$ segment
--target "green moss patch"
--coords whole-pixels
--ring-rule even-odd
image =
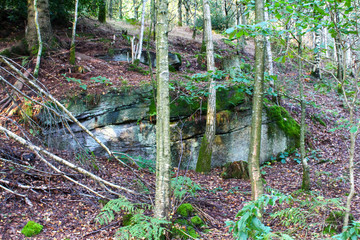
[[[216,103],[216,110],[219,111],[232,109],[236,106],[244,102],[246,97],[242,87],[233,87],[231,88],[222,88],[217,90]]]
[[[185,204],[182,204],[178,207],[177,212],[179,215],[185,218],[186,218],[194,212],[194,209],[192,205],[188,203],[183,203]]]
[[[343,224],[343,219],[345,215],[345,212],[339,211],[332,211],[326,219],[325,222],[325,226],[323,232],[325,234],[329,234],[333,235],[341,232]],[[351,214],[349,218],[349,222],[353,222],[351,221],[355,219],[354,218],[352,214]]]
[[[37,223],[33,221],[29,221],[23,228],[21,231],[21,233],[25,235],[26,237],[30,237],[34,236],[38,234],[42,231],[43,227],[42,225]]]
[[[271,122],[275,122],[278,127],[282,130],[283,130],[286,135],[294,140],[296,146],[299,146],[300,130],[300,126],[291,116],[287,111],[286,109],[282,107],[277,105],[272,105],[274,106],[266,107],[267,115],[270,121]]]
[[[122,223],[123,226],[128,226],[132,224],[132,220],[133,214],[127,214],[123,216]]]
[[[194,226],[198,227],[202,227],[200,226],[204,225],[204,223],[202,219],[198,216],[195,216],[191,218],[191,222]]]
[[[228,163],[224,166],[223,171],[221,174],[221,177],[225,179],[233,178],[240,179],[245,179],[245,180],[249,179],[248,163],[244,161],[235,161],[237,162]]]

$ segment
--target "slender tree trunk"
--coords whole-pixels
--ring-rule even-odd
[[[156,15],[155,0],[151,0],[151,16],[153,27],[153,39],[155,42],[156,34]]]
[[[52,30],[50,20],[50,16],[48,0],[37,0],[38,17],[38,21],[40,28],[41,35],[43,44],[50,48],[51,44],[52,36]],[[38,35],[35,22],[34,0],[28,0],[28,13],[26,31],[26,41],[28,45],[28,51],[32,54],[37,53],[38,47]]]
[[[113,15],[113,0],[109,0],[109,18],[112,19]]]
[[[148,0],[143,0],[142,13],[141,22],[141,26],[139,42],[139,48],[138,52],[137,59],[140,59],[141,58],[142,50],[143,41],[144,29],[145,14],[145,10],[146,2]]]
[[[326,58],[330,57],[329,56],[328,43],[328,29],[325,27],[323,27],[323,38],[325,53]]]
[[[210,172],[211,168],[211,164],[212,150],[214,142],[216,127],[216,91],[215,87],[216,83],[212,77],[210,77],[209,82],[209,92],[207,110],[206,130],[201,143],[196,169],[197,172]],[[211,22],[210,7],[209,0],[203,0],[204,18],[204,37],[206,46],[207,60],[207,71],[211,74],[215,71],[214,54],[213,42]]]
[[[106,21],[106,0],[100,0],[99,5],[98,20],[101,23],[105,23]]]
[[[182,0],[178,0],[178,26],[182,26],[182,20],[183,22],[182,17]]]
[[[310,185],[311,185],[309,173],[309,168],[306,156],[305,147],[305,136],[306,128],[305,130],[306,125],[305,122],[306,112],[306,108],[304,96],[304,87],[302,70],[302,38],[300,34],[299,39],[299,43],[298,50],[299,58],[298,62],[299,66],[299,82],[300,90],[301,110],[301,114],[300,135],[300,152],[303,170],[303,174],[302,183],[301,189],[308,191],[310,190]]]
[[[317,29],[314,34],[315,38],[314,42],[315,44],[314,50],[315,54],[315,61],[312,74],[314,77],[320,79],[321,77],[320,67],[321,55],[321,48],[320,50],[321,38],[320,31]]]
[[[267,59],[267,66],[269,75],[274,75],[273,62],[272,52],[270,38],[268,35],[265,37],[266,43],[266,49],[267,55],[266,53]],[[269,14],[267,10],[267,8],[264,13],[265,21],[269,21]],[[274,81],[270,82],[270,86],[274,88]]]
[[[170,119],[169,96],[169,78],[168,55],[168,0],[157,0],[157,26],[156,30],[157,32],[156,37],[157,83],[157,106],[156,139],[157,147],[156,170],[156,190],[154,216],[157,218],[169,218],[170,200],[170,170],[171,166],[170,151]]]
[[[70,64],[75,64],[75,46],[76,34],[76,30],[78,15],[78,4],[79,0],[75,0],[75,9],[73,25],[72,31],[72,35],[70,51],[70,61],[69,59]]]
[[[261,178],[260,165],[260,157],[261,135],[262,116],[263,96],[264,73],[265,51],[265,41],[263,35],[257,35],[255,38],[255,70],[254,91],[253,95],[252,118],[249,153],[248,162],[252,193],[252,199],[255,200],[259,198],[263,193],[263,186]],[[264,20],[264,0],[255,0],[255,17],[256,23],[263,22]]]
[[[119,0],[119,19],[123,19],[123,1],[121,0]]]
[[[39,70],[40,66],[42,52],[43,44],[41,37],[41,32],[39,24],[38,15],[37,0],[34,0],[34,7],[35,15],[34,13],[35,19],[35,23],[37,32],[38,40],[38,50],[36,64],[34,71],[34,77],[37,77],[38,75]]]
[[[245,25],[247,23],[246,19],[245,10],[245,5],[241,3],[240,6],[241,20],[241,24]],[[243,51],[246,44],[246,40],[244,35],[242,35],[240,40],[241,50]]]
[[[356,140],[360,125],[358,122],[356,126],[356,124],[354,120],[354,109],[352,106],[350,109],[350,122],[351,126],[355,126],[357,127],[357,131],[350,131],[350,139],[349,160],[349,168],[350,188],[350,192],[348,196],[347,197],[345,214],[344,218],[343,231],[347,228],[344,227],[348,226],[349,222],[349,218],[351,210],[351,202],[353,197],[355,193],[355,189],[354,170],[354,164],[355,152]]]
[[[195,39],[196,37],[196,29],[197,31],[196,27],[196,23],[197,11],[197,7],[198,5],[196,1],[195,2],[195,8],[194,12],[193,27],[193,33],[192,38]]]
[[[133,0],[134,10],[134,19],[136,19],[137,21],[138,17],[138,10],[139,6],[137,5],[137,1],[135,0]]]

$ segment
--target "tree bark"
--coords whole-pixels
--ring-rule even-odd
[[[254,91],[253,95],[252,118],[249,154],[248,160],[251,185],[252,193],[252,200],[258,199],[263,193],[263,186],[261,178],[260,167],[260,157],[261,135],[262,115],[263,95],[264,73],[265,50],[264,37],[261,35],[257,35],[255,38],[255,70]],[[255,17],[256,23],[263,22],[264,20],[264,0],[255,0]]]
[[[121,0],[119,0],[119,18],[120,20],[123,19],[123,10],[122,12],[123,8],[122,10],[123,6],[123,1]]]
[[[197,172],[210,172],[211,168],[211,164],[212,150],[214,142],[215,137],[216,125],[216,91],[215,87],[216,83],[212,77],[210,77],[209,82],[209,92],[207,109],[206,130],[201,143],[196,169]],[[207,63],[207,69],[209,74],[213,74],[215,70],[213,41],[212,32],[211,22],[210,7],[209,0],[203,0],[204,18],[204,38],[206,47]]]
[[[157,0],[157,11],[156,44],[157,80],[157,104],[156,141],[157,145],[156,168],[156,187],[155,202],[154,217],[163,219],[169,217],[170,203],[170,169],[171,165],[170,144],[170,118],[169,95],[169,77],[168,54],[168,0]]]
[[[38,16],[38,20],[43,44],[50,48],[52,37],[52,30],[50,20],[50,16],[48,0],[38,0],[37,2]],[[28,50],[31,54],[36,54],[38,50],[38,36],[35,21],[35,17],[34,0],[28,0],[28,13],[26,31],[25,37],[27,42]]]
[[[75,8],[74,19],[72,31],[72,35],[70,51],[70,58],[69,60],[70,64],[74,65],[75,63],[75,46],[76,34],[76,30],[78,15],[78,4],[79,0],[75,0]]]
[[[109,0],[109,18],[112,19],[113,15],[113,0]]]

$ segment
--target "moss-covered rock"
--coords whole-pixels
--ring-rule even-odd
[[[225,179],[234,178],[239,179],[243,179],[248,180],[249,178],[248,163],[243,161],[235,161],[237,162],[228,163],[224,166],[223,171],[221,174],[221,177]]]
[[[175,239],[189,239],[189,235],[190,236],[194,239],[196,239],[200,237],[199,233],[191,226],[185,224],[181,224],[179,225],[174,227],[172,231],[172,238]]]
[[[191,222],[194,226],[199,227],[203,226],[204,224],[203,220],[198,216],[195,216],[191,218]]]
[[[292,117],[287,111],[286,109],[282,107],[277,105],[272,105],[274,106],[266,107],[267,115],[270,121],[274,122],[280,129],[284,131],[285,134],[295,142],[295,147],[299,147],[300,131],[300,126]],[[271,124],[269,124],[270,129],[271,128]],[[271,129],[268,130],[271,132]]]
[[[194,211],[194,209],[192,205],[188,203],[183,203],[185,204],[182,204],[178,207],[177,212],[179,215],[185,218],[189,217]]]
[[[29,221],[23,228],[21,231],[21,233],[25,235],[26,237],[30,237],[34,236],[38,234],[42,231],[43,227],[42,225],[37,223],[33,221]]]

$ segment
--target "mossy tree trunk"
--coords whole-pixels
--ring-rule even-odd
[[[72,31],[72,35],[70,51],[70,56],[69,60],[70,64],[75,64],[75,46],[76,34],[76,30],[78,15],[78,4],[79,0],[75,0],[75,9],[73,25]]]
[[[306,112],[306,106],[304,96],[304,87],[302,70],[302,38],[300,34],[298,41],[298,50],[299,58],[298,62],[299,66],[299,86],[300,90],[301,112],[300,134],[300,153],[303,170],[302,184],[301,189],[308,191],[310,190],[311,185],[309,173],[309,168],[306,156],[305,147],[305,138],[306,126],[305,122]]]
[[[250,140],[250,144],[248,160],[249,171],[251,184],[252,196],[252,200],[258,199],[263,193],[263,184],[261,179],[260,164],[260,157],[261,135],[262,116],[263,96],[264,74],[265,50],[265,41],[264,36],[258,34],[255,38],[255,73],[254,88],[252,110],[252,119]],[[256,23],[264,22],[264,0],[255,0],[255,17]]]
[[[113,0],[109,0],[109,8],[108,13],[109,11],[109,18],[112,19],[113,15]]]
[[[38,0],[36,6],[37,4],[38,18],[38,24],[40,28],[41,36],[42,43],[49,48],[52,38],[52,30],[51,26],[50,19],[49,5],[48,0]],[[28,51],[32,54],[36,54],[38,51],[38,34],[35,21],[35,17],[34,0],[27,0],[28,8],[28,13],[26,31],[25,37],[27,42]]]
[[[102,23],[105,23],[106,21],[106,0],[99,0],[99,4],[98,17],[98,21]]]
[[[211,168],[211,160],[214,141],[216,128],[216,91],[215,87],[216,83],[212,77],[210,77],[209,82],[209,90],[207,110],[206,129],[205,133],[202,140],[199,152],[196,168],[196,172],[210,172]],[[204,18],[204,36],[206,48],[207,62],[207,69],[211,76],[215,69],[214,57],[214,53],[212,31],[211,22],[210,7],[209,0],[203,0]]]
[[[119,19],[122,20],[123,18],[123,1],[121,0],[119,0]]]
[[[157,0],[157,8],[156,47],[157,77],[157,94],[156,139],[157,152],[156,163],[156,188],[155,203],[154,216],[161,219],[169,217],[170,201],[170,170],[171,166],[170,139],[170,118],[169,95],[169,77],[168,54],[168,0]]]

